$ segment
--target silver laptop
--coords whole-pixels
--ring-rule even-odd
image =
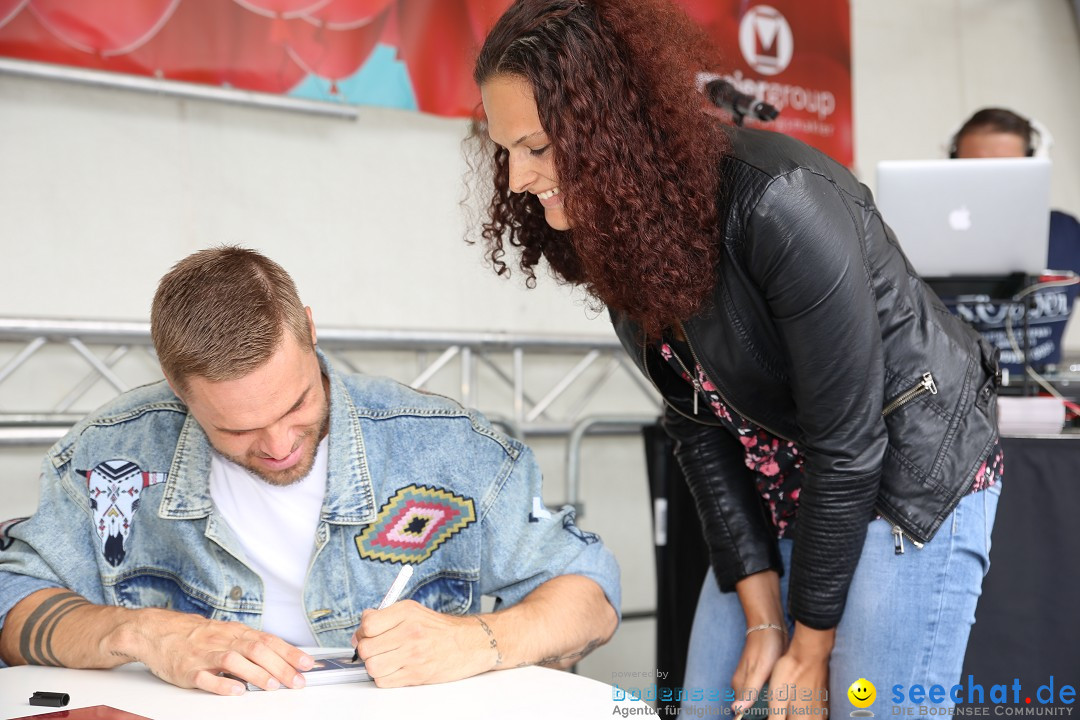
[[[1003,158],[896,161],[883,161],[878,164],[876,201],[886,223],[894,230],[906,256],[919,274],[928,277],[959,275],[1006,275],[1016,272],[1038,275],[1046,268],[1049,228],[1051,162],[1043,158]]]

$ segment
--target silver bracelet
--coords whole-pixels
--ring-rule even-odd
[[[787,629],[781,625],[769,623],[749,627],[746,631],[745,635],[748,636],[753,632],[761,630],[772,629],[780,631],[783,635],[787,636]]]

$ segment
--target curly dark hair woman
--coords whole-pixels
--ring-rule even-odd
[[[716,70],[716,56],[698,29],[666,0],[517,0],[499,20],[480,51],[475,71],[485,110],[479,129],[491,140],[494,191],[483,230],[488,256],[499,273],[507,272],[505,253],[514,251],[531,282],[542,257],[559,278],[582,286],[607,305],[620,342],[666,400],[663,422],[696,503],[712,561],[696,610],[684,684],[692,705],[748,707],[763,686],[797,692],[771,695],[772,711],[816,712],[858,680],[950,687],[958,680],[985,568],[1003,468],[996,427],[997,355],[971,328],[949,314],[913,271],[867,190],[845,168],[791,137],[722,124],[695,89],[699,72]],[[885,698],[861,697],[859,707],[889,713]]]
[[[496,76],[522,77],[533,87],[542,125],[560,143],[529,148],[536,158],[548,153],[559,171],[559,196],[574,229],[558,228],[545,221],[545,206],[536,195],[521,192],[510,173],[509,150],[498,146],[493,153],[495,188],[483,234],[493,264],[502,272],[505,244],[521,247],[520,267],[531,279],[542,256],[564,281],[581,284],[610,307],[637,317],[650,332],[699,311],[716,280],[700,269],[715,264],[718,178],[714,170],[726,145],[721,129],[702,111],[703,100],[692,84],[696,72],[717,62],[704,34],[685,15],[669,5],[649,2],[607,3],[602,15],[592,4],[565,0],[515,4],[487,39],[473,74],[479,86]],[[547,41],[550,52],[536,53],[537,43]],[[532,25],[524,35],[517,29]],[[555,32],[560,42],[549,42]]]

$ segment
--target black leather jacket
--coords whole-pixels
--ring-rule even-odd
[[[898,541],[926,543],[972,485],[976,471],[996,443],[996,352],[943,306],[907,263],[895,236],[882,219],[868,190],[839,164],[796,140],[775,133],[731,128],[733,150],[722,163],[723,191],[716,285],[708,308],[682,324],[695,358],[735,412],[777,435],[796,442],[805,458],[789,586],[789,607],[794,619],[821,630],[838,624],[870,520],[876,511],[894,525]],[[613,312],[612,319],[621,342],[667,400],[664,422],[699,510],[718,583],[727,592],[743,577],[769,568],[782,570],[775,535],[735,437],[721,428],[704,403],[698,416],[693,413],[693,388],[669,369],[633,322]]]

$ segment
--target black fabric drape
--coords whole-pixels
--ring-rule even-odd
[[[1055,698],[1063,684],[1072,685],[1080,693],[1080,533],[1077,529],[1077,517],[1080,512],[1080,436],[1063,436],[1051,438],[1003,438],[1004,482],[992,538],[991,567],[985,579],[968,648],[962,678],[966,688],[969,674],[988,694],[993,684],[1008,684],[1010,701],[1014,679],[1019,679],[1023,695],[1020,704],[1028,697],[1038,706],[1037,690],[1053,677]]]
[[[650,494],[653,503],[654,537],[655,541],[658,520],[663,524],[660,535],[667,535],[665,544],[654,544],[657,580],[656,669],[668,674],[666,678],[656,678],[657,689],[670,688],[672,697],[677,697],[677,688],[682,687],[686,666],[686,655],[693,618],[701,586],[708,568],[709,559],[693,500],[673,454],[673,443],[658,424],[643,429]],[[660,717],[672,717],[679,702],[661,700],[662,694],[658,692],[657,709]],[[657,517],[657,500],[666,508],[661,519]]]

